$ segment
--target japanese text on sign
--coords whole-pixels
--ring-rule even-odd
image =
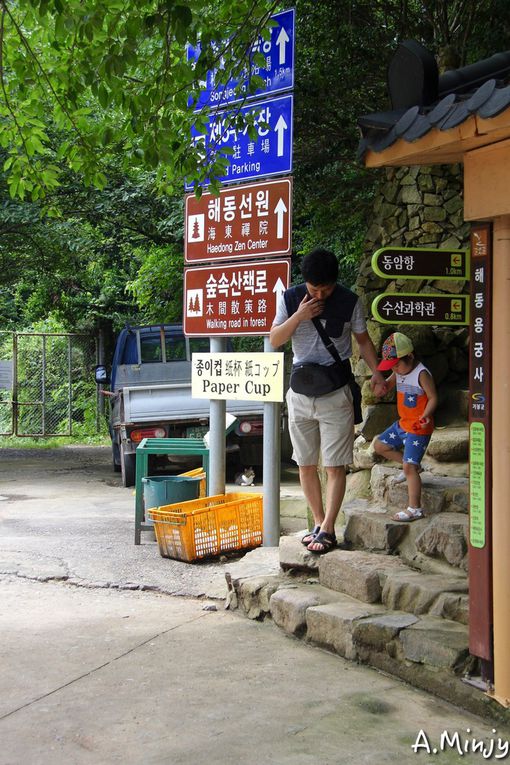
[[[192,358],[192,397],[214,399],[233,399],[282,402],[284,393],[284,353],[193,353]]]
[[[187,262],[252,257],[289,253],[291,245],[291,178],[222,189],[217,197],[205,192],[198,200],[193,194],[186,197],[186,221],[185,258]]]
[[[288,260],[277,260],[260,263],[251,263],[244,267],[233,264],[227,264],[221,267],[211,267],[189,268],[185,270],[184,327],[185,335],[236,334],[268,334],[276,312],[276,302],[278,294],[286,289],[289,278],[290,265]]]

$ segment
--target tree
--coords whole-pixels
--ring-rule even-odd
[[[126,3],[122,0],[0,0],[0,147],[8,154],[3,164],[11,196],[37,200],[58,186],[67,167],[80,175],[86,184],[104,188],[107,181],[107,163],[112,154],[122,155],[125,167],[157,171],[158,187],[168,190],[185,177],[192,181],[223,174],[226,159],[219,151],[206,167],[199,146],[190,144],[191,124],[204,131],[204,115],[194,112],[187,102],[196,99],[207,71],[218,67],[218,81],[225,81],[245,68],[250,57],[255,61],[261,55],[250,50],[259,34],[267,34],[268,18],[275,5],[271,0],[149,0],[143,3]],[[185,43],[201,44],[199,59],[186,61]],[[248,92],[260,85],[259,78],[248,76]]]

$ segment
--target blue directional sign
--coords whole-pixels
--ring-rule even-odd
[[[208,116],[207,132],[201,135],[196,128],[192,128],[192,139],[195,144],[203,143],[204,161],[209,162],[217,154],[226,156],[229,162],[226,173],[218,177],[218,181],[225,183],[235,183],[252,179],[288,173],[292,171],[293,113],[293,97],[289,95],[251,103],[239,110],[211,112]],[[240,112],[243,116],[250,115],[254,117],[257,134],[256,140],[249,136],[247,126],[242,131],[228,125],[228,117]],[[193,184],[186,183],[186,190],[193,190]],[[228,152],[222,151],[228,147]]]
[[[201,83],[204,88],[195,107],[195,112],[205,108],[221,107],[250,98],[258,98],[264,94],[277,93],[294,88],[294,51],[295,29],[295,12],[293,8],[273,15],[271,19],[275,22],[275,26],[270,28],[270,39],[266,40],[260,37],[252,49],[252,54],[261,53],[265,60],[265,66],[261,67],[251,62],[251,75],[256,75],[264,80],[264,86],[255,93],[247,96],[246,91],[247,73],[237,79],[231,79],[226,83],[220,84],[218,81],[221,68],[212,70],[207,73],[206,81]],[[187,48],[187,60],[196,60],[200,53],[200,46],[194,47],[190,45]]]

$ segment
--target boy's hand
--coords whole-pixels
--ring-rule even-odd
[[[413,427],[413,431],[417,433],[423,429],[424,427],[430,423],[431,419],[431,418],[427,416],[419,419],[414,422],[412,426]]]

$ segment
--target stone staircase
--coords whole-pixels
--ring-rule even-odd
[[[398,677],[476,714],[509,721],[509,715],[477,686],[478,660],[469,654],[468,644],[467,515],[468,481],[464,476],[441,476],[426,472],[422,473],[424,518],[410,523],[392,521],[392,513],[406,504],[406,485],[393,482],[397,471],[392,467],[373,465],[371,473],[372,499],[354,499],[343,507],[343,525],[336,533],[343,542],[340,548],[319,556],[307,551],[299,539],[305,531],[282,537],[269,568],[262,566],[247,576],[234,565],[227,575],[228,607],[240,609],[249,618],[262,619],[269,618],[286,633],[333,652],[349,660],[361,662]],[[267,567],[267,547],[248,554],[254,563],[263,550]]]

